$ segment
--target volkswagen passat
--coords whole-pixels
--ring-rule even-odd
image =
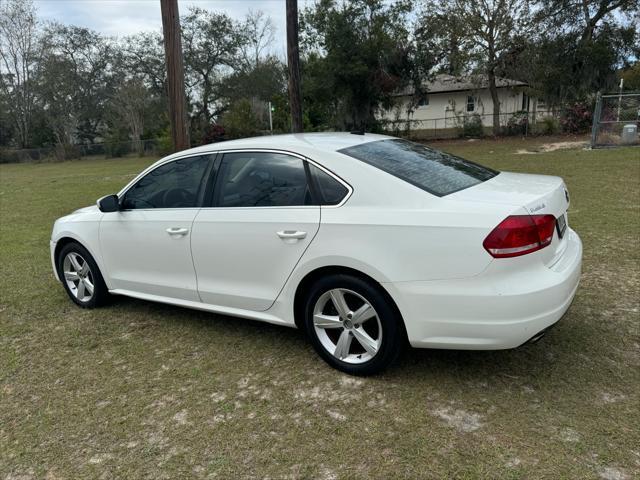
[[[334,367],[352,374],[372,374],[393,361],[407,340],[414,347],[461,349],[508,349],[538,338],[564,315],[575,295],[580,275],[582,248],[578,235],[567,225],[569,195],[561,177],[499,172],[416,143],[386,136],[330,133],[263,137],[218,143],[180,152],[156,162],[117,193],[55,221],[51,242],[51,256],[55,273],[74,303],[90,309],[103,303],[112,293],[304,329],[318,354]]]

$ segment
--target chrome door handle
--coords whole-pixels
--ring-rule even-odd
[[[304,239],[308,233],[303,231],[284,230],[282,231],[278,231],[277,234],[281,239]]]
[[[189,231],[190,230],[186,228],[172,227],[171,228],[167,228],[166,231],[169,235],[176,236],[182,236],[186,235]]]

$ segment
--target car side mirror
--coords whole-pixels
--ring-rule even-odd
[[[101,212],[107,213],[110,212],[115,212],[120,210],[119,200],[117,195],[113,194],[114,195],[108,195],[101,198],[96,202]]]

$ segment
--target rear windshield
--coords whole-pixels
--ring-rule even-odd
[[[493,170],[444,152],[432,149],[423,145],[400,139],[389,139],[366,143],[340,150],[339,152],[367,163],[437,196],[443,196],[472,186],[483,182],[496,176],[499,172]]]

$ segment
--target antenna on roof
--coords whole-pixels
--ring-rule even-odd
[[[364,128],[359,128],[361,129],[357,129],[350,131],[351,134],[358,135],[364,135],[365,133]]]

